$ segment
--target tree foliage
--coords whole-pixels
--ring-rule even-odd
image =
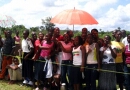
[[[46,19],[41,19],[42,21],[43,26],[44,25],[46,30],[48,31],[54,28],[55,24],[50,22],[50,19],[51,21],[52,17],[46,17]]]

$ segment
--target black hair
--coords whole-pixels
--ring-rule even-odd
[[[69,36],[69,34],[71,31],[72,30],[67,30],[66,32]]]
[[[117,30],[115,34],[116,35],[119,31],[122,35],[122,32],[119,30]]]
[[[68,35],[66,31],[63,35],[63,37],[66,35],[70,36],[69,35],[69,33]]]
[[[14,62],[14,60],[19,62],[18,58],[14,57],[13,60]]]
[[[98,32],[99,31],[95,28],[91,30],[91,32],[91,34],[93,30],[94,31]]]
[[[83,44],[83,40],[82,40],[81,36],[76,36],[75,39],[77,37],[79,40],[79,45],[82,45]]]
[[[121,31],[126,33],[126,30],[123,30]]]
[[[110,41],[111,39],[110,35],[104,35],[107,36],[109,39]]]
[[[27,28],[25,31],[27,34],[28,36],[29,34],[29,30]]]
[[[49,32],[53,34],[55,29],[56,28],[51,27],[53,28],[49,29]]]

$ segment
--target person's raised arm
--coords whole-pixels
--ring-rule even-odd
[[[83,73],[85,65],[86,52],[85,47],[83,46],[80,47],[82,54],[82,59],[81,70]]]
[[[108,46],[111,52],[113,58],[116,58],[117,57],[116,50],[114,47],[113,50],[110,44],[109,46]]]
[[[72,47],[68,48],[67,49],[63,47],[62,43],[60,43],[60,46],[63,52],[67,53],[71,53],[72,51]]]
[[[99,46],[96,42],[95,46],[96,50],[96,56],[98,64],[98,69],[100,69],[100,65],[99,52]]]

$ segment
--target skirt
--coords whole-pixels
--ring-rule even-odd
[[[30,55],[27,60],[24,60],[23,58],[22,63],[22,77],[26,78],[33,79],[33,60],[31,60],[32,56]],[[24,57],[29,53],[24,53],[23,57]]]
[[[72,84],[80,84],[82,81],[82,72],[80,70],[80,66],[75,66],[74,64],[72,68],[71,67],[71,72],[70,72],[72,80],[71,78],[72,81]]]
[[[101,71],[99,75],[99,90],[116,90],[116,73],[113,72]],[[112,71],[116,71],[116,66],[113,62],[113,64],[102,64],[102,68],[103,70],[107,70],[110,71],[108,70]]]

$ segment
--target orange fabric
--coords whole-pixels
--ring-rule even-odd
[[[84,25],[89,24],[89,25],[93,24],[97,24],[99,23],[95,20],[93,16],[92,16],[88,13],[86,11],[74,9],[68,9],[70,10],[65,10],[56,15],[54,18],[52,18],[50,22],[54,23],[63,24],[67,24],[74,25],[75,24],[80,25]]]
[[[12,64],[12,57],[10,57],[7,61],[7,56],[3,56],[2,67],[1,73],[0,74],[0,78],[4,78],[6,71],[6,66]]]

